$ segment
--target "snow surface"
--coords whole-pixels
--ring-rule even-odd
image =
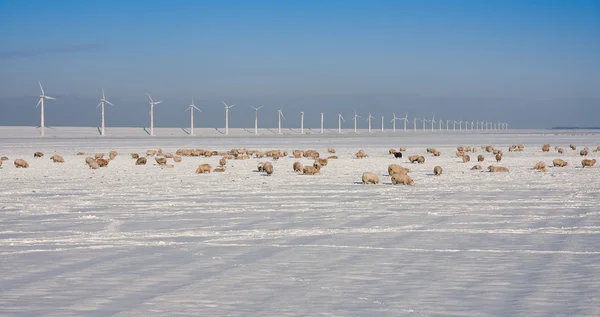
[[[238,137],[138,137],[123,127],[119,136],[102,138],[85,134],[91,128],[56,128],[48,138],[34,137],[35,128],[0,127],[0,156],[9,156],[0,169],[0,316],[600,316],[600,168],[580,168],[579,148],[600,146],[600,136],[592,132],[514,131],[507,133],[368,133],[318,136],[266,136],[254,138]],[[296,175],[292,170],[293,157],[273,162],[275,171],[270,178],[254,171],[259,160],[228,161],[227,172],[196,175],[193,170],[202,162],[216,166],[219,158],[186,157],[172,169],[163,169],[151,163],[137,167],[128,154],[160,147],[173,154],[177,148],[287,150],[336,148],[338,157],[315,176]],[[491,163],[493,156],[487,153],[485,163],[509,167],[509,174],[471,171],[478,151],[467,165],[454,156],[457,145],[489,145],[503,148],[505,156],[501,163]],[[121,153],[107,168],[89,170],[77,150],[93,154],[113,150]],[[415,186],[391,186],[386,165],[396,163],[411,167]],[[531,169],[537,161],[550,162],[560,156],[571,165],[541,173]],[[382,181],[380,185],[360,185],[360,177],[364,171],[376,172]],[[543,142],[567,148],[566,154],[541,153]],[[388,148],[410,147],[402,160],[389,157]],[[425,165],[410,165],[405,158],[412,153],[426,156]],[[16,169],[11,162],[22,157],[30,163],[30,169]],[[525,153],[509,153],[508,145],[525,143]],[[53,164],[49,158],[54,152],[65,157],[65,164]],[[443,155],[435,158],[425,153],[426,147],[436,147]],[[362,148],[370,157],[358,160],[351,155]],[[444,175],[436,177],[431,174],[434,166],[443,166]],[[32,157],[36,150],[46,153],[40,160]],[[579,146],[577,151],[568,150],[569,143]]]

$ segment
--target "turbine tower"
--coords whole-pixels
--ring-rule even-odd
[[[190,125],[190,136],[193,136],[194,134],[194,110],[196,110],[200,112],[203,112],[198,108],[196,107],[194,102],[194,98],[192,98],[192,102],[186,110],[186,111],[190,111],[191,118]]]
[[[397,117],[396,117],[395,113],[393,113],[393,117],[391,121],[392,124],[393,122],[393,132],[396,132],[396,120],[401,119]]]
[[[354,119],[353,117],[354,125],[354,132],[357,133],[358,133],[357,128],[357,119],[359,118],[363,118],[359,116],[358,116],[355,110],[354,115]]]
[[[433,116],[431,122],[431,130],[433,133],[434,129],[434,124],[436,123],[435,118],[435,116]]]
[[[417,130],[417,119],[419,118],[414,117],[413,120],[413,131],[416,132]]]
[[[342,133],[342,128],[341,130],[342,125],[342,121],[344,121],[345,123],[345,121],[341,114],[338,114],[338,133]]]
[[[229,126],[228,123],[229,111],[233,106],[234,108],[235,104],[229,105],[228,105],[223,101],[221,102],[224,104],[225,110],[225,134],[228,135],[228,130]]]
[[[439,126],[439,130],[441,133],[442,129],[443,120],[439,119],[438,118]]]
[[[408,117],[408,113],[406,113],[405,117],[401,119],[404,121],[404,132],[408,131],[407,130],[407,123],[410,121],[406,118]]]
[[[381,131],[384,132],[384,116],[382,116],[381,119]]]
[[[304,134],[304,112],[301,112],[301,134]]]
[[[153,136],[154,136],[154,117],[153,110],[155,105],[162,103],[162,101],[156,101],[158,102],[153,101],[153,100],[147,92],[147,94],[150,100],[149,105],[150,103],[150,126],[150,135]]]
[[[41,120],[40,129],[41,127],[40,134],[42,136],[44,136],[45,119],[44,114],[44,99],[55,100],[57,100],[55,98],[51,97],[45,95],[44,91],[40,82],[38,81],[41,91],[40,99],[39,100],[37,106],[36,104],[36,108],[41,105]]]
[[[285,121],[285,118],[282,111],[282,108],[281,108],[279,109],[278,110],[278,134],[282,134],[281,129],[281,119],[283,118]]]
[[[255,110],[255,120],[254,125],[255,135],[258,135],[258,110],[265,106],[262,106],[256,107],[250,106],[251,108]]]
[[[446,120],[446,131],[450,130],[449,129],[449,124],[450,120]]]
[[[425,118],[423,118],[422,127],[424,132],[425,130],[426,132],[426,123],[430,121]]]
[[[371,119],[374,118],[371,114],[370,111],[368,117],[366,121],[368,121],[368,132],[371,133]]]
[[[104,92],[104,88],[102,91],[102,99],[100,100],[100,104],[95,108],[97,108],[101,106],[101,135],[104,136],[105,136],[105,103],[106,103],[113,106],[115,106],[107,100],[106,100]]]
[[[322,111],[321,116],[321,134],[325,133],[324,132],[324,114]]]

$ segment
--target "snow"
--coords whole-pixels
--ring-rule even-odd
[[[440,316],[600,316],[600,168],[580,168],[579,148],[600,146],[600,136],[594,132],[514,130],[504,133],[438,132],[354,133],[318,135],[246,136],[242,129],[231,129],[228,138],[198,128],[199,137],[187,137],[181,129],[156,129],[157,138],[140,135],[138,129],[119,128],[107,129],[108,137],[93,135],[92,128],[57,128],[45,130],[49,138],[35,137],[36,129],[24,127],[0,127],[0,156],[8,156],[0,171],[0,316]],[[219,158],[186,157],[172,169],[163,169],[151,163],[137,167],[128,154],[158,148],[174,153],[177,148],[230,149],[315,149],[324,154],[329,147],[336,148],[339,159],[330,161],[320,175],[306,176],[292,172],[293,157],[273,161],[275,173],[269,177],[254,171],[259,160],[229,160],[226,173],[193,174],[200,162],[216,166]],[[490,145],[504,149],[504,160],[496,164],[488,153],[484,163],[509,167],[509,174],[472,171],[479,150],[466,165],[455,157],[456,145]],[[411,168],[415,186],[391,186],[386,167],[393,162]],[[90,154],[114,150],[121,153],[107,168],[89,170],[78,150]],[[569,166],[542,173],[532,170],[537,160],[550,164],[557,156],[568,161]],[[367,170],[379,175],[382,185],[360,185],[360,177]],[[393,159],[386,151],[405,145],[409,147],[403,159]],[[566,154],[540,152],[543,143],[565,147]],[[405,158],[412,153],[426,156],[426,164],[409,164]],[[16,169],[11,161],[22,157],[30,163],[30,169]],[[524,153],[507,152],[508,145],[525,143]],[[54,164],[49,158],[54,152],[65,157],[65,164]],[[435,158],[425,153],[426,147],[436,147],[443,155]],[[370,157],[358,160],[351,155],[362,148]],[[443,176],[431,175],[434,165],[443,166]],[[46,154],[42,159],[32,159],[36,150]],[[568,150],[568,144],[577,144],[577,151]]]

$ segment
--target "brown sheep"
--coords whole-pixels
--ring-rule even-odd
[[[271,162],[266,162],[263,167],[263,171],[269,176],[272,175],[273,171],[273,166]]]
[[[486,146],[485,148],[486,152],[491,153],[493,152],[494,148],[491,146]]]
[[[442,174],[442,168],[439,166],[435,166],[433,171],[434,175],[438,176]]]
[[[508,168],[504,167],[494,166],[489,166],[488,168],[489,172],[509,172]]]
[[[224,167],[226,164],[227,160],[225,158],[221,158],[219,161],[219,165],[222,167]]]
[[[132,153],[131,156],[132,159],[138,159],[139,158],[139,154],[135,153]]]
[[[156,157],[155,160],[158,165],[162,165],[167,164],[167,158],[163,157]]]
[[[502,160],[502,156],[501,152],[499,153],[497,153],[495,157],[497,162],[500,162]]]
[[[401,167],[400,165],[394,164],[390,164],[388,167],[388,175],[401,174],[406,174],[410,172],[410,170],[406,168]]]
[[[105,159],[97,159],[96,161],[100,167],[104,167],[108,166],[108,165],[110,161]]]
[[[299,158],[303,157],[303,153],[304,155],[303,151],[299,150],[294,150],[292,154],[293,154],[294,158]]]
[[[417,162],[419,158],[419,155],[412,155],[408,157],[409,162],[412,163]]]
[[[334,155],[330,156],[327,158],[328,160],[333,159],[338,159],[338,156]]]
[[[576,146],[571,144],[569,147],[574,151],[576,150]]]
[[[588,167],[593,167],[595,165],[596,161],[596,159],[583,159],[581,163],[583,168]]]
[[[485,158],[484,156],[480,154],[479,156],[478,154],[478,159],[477,157],[478,162],[482,162],[486,159]]]
[[[584,149],[580,151],[580,156],[587,156],[589,154],[588,149]]]
[[[420,164],[424,164],[425,162],[425,157],[423,156],[419,156],[418,160],[417,158],[417,163]]]
[[[147,161],[147,158],[145,157],[141,157],[137,159],[135,165],[146,165]]]
[[[327,166],[328,162],[328,160],[324,158],[320,158],[315,161],[318,162],[322,167]]]
[[[465,153],[461,151],[457,151],[456,154],[457,157],[461,157],[465,155]]]
[[[482,166],[480,165],[475,165],[470,169],[473,170],[481,170],[482,168]]]
[[[302,172],[303,170],[303,165],[299,162],[294,162],[293,164],[293,168],[294,172]]]
[[[173,154],[171,153],[166,153],[164,156],[167,158],[173,158]]]
[[[437,151],[432,152],[433,156],[439,157],[441,154],[440,152],[436,150]]]
[[[29,165],[25,160],[21,159],[16,159],[14,162],[15,167],[18,168],[28,168],[29,166]]]
[[[333,154],[337,153],[336,152],[336,150],[332,148],[329,148],[328,151],[328,153]]]
[[[0,161],[5,161],[9,160],[8,157],[4,156],[3,155],[0,159]]]
[[[523,144],[519,144],[518,143],[517,148],[522,149],[524,149],[524,145]]]
[[[225,172],[225,168],[223,167],[217,167],[213,169],[213,172]]]
[[[314,166],[305,166],[303,169],[303,174],[308,175],[312,175],[317,174],[320,172],[320,168],[321,166],[316,162],[312,165]]]
[[[196,174],[206,173],[210,173],[212,169],[211,165],[205,163],[205,164],[198,165],[200,166],[196,169]]]
[[[44,156],[45,155],[41,152],[35,152],[34,154],[34,158],[40,158]]]
[[[156,150],[147,150],[146,153],[147,158],[149,156],[154,156],[158,153],[157,152]]]
[[[109,158],[110,160],[114,160],[118,154],[116,151],[112,151],[110,152],[109,153]]]
[[[360,159],[361,158],[365,158],[369,156],[362,150],[359,150],[355,155],[356,158]]]
[[[561,159],[554,159],[553,162],[553,166],[556,167],[564,167],[568,165],[569,164],[565,161]]]
[[[95,154],[94,158],[97,159],[101,159],[105,156],[104,155],[103,153],[99,153]]]
[[[464,147],[463,146],[459,146],[458,148],[457,146],[457,152],[464,152]]]
[[[82,156],[87,154],[84,152],[77,152],[76,155],[78,156]]]
[[[49,159],[53,160],[54,163],[64,163],[64,158],[62,156],[58,155],[54,155]]]
[[[379,184],[379,179],[377,175],[371,172],[364,172],[362,176],[362,184]]]
[[[391,176],[391,180],[393,185],[403,184],[404,185],[413,185],[414,183],[413,179],[409,176],[405,174],[395,174]]]
[[[546,166],[547,165],[543,162],[541,161],[536,163],[534,169],[535,169],[541,172],[545,172],[547,171]]]
[[[558,151],[559,154],[564,154],[564,150],[565,152],[564,148],[559,148]]]
[[[465,154],[466,155],[463,155],[462,159],[463,163],[471,162],[470,161],[470,156]]]
[[[286,151],[284,151],[281,156],[283,157],[287,157],[288,156],[288,152]]]
[[[173,155],[173,161],[178,163],[181,162],[182,162],[182,157],[180,156],[175,155],[174,157]]]
[[[549,152],[550,148],[550,145],[548,144],[544,144],[542,148],[542,151],[545,152]]]

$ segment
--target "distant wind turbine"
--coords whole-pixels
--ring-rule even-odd
[[[321,134],[325,133],[324,132],[324,114],[322,111],[321,116]]]
[[[255,135],[258,135],[258,110],[265,106],[262,106],[256,107],[250,106],[251,108],[255,110],[255,120],[254,125]]]
[[[423,131],[426,131],[426,123],[430,121],[424,118],[423,119],[422,125]]]
[[[392,124],[393,122],[393,132],[396,132],[396,121],[400,119],[401,118],[396,117],[395,113],[393,113],[393,117],[391,121]]]
[[[433,133],[434,129],[434,124],[436,123],[435,118],[435,116],[432,116],[431,125],[431,130]]]
[[[304,112],[301,112],[301,134],[304,134]]]
[[[278,110],[278,134],[282,134],[281,129],[281,119],[283,118],[285,121],[285,118],[282,111],[282,108],[281,108],[279,109]]]
[[[150,135],[153,136],[154,136],[154,114],[153,110],[155,105],[162,103],[162,101],[156,101],[158,102],[153,101],[153,100],[147,92],[147,94],[150,100],[149,105],[150,103],[150,126]]]
[[[406,113],[405,117],[401,119],[404,121],[404,132],[408,131],[407,130],[407,123],[410,121],[406,118],[408,117],[408,113]]]
[[[190,122],[190,135],[193,136],[194,134],[194,110],[196,110],[200,112],[203,112],[198,108],[196,107],[194,102],[194,98],[192,98],[192,102],[189,106],[185,111],[190,111],[190,117],[191,115]]]
[[[101,106],[101,135],[104,136],[105,136],[105,103],[110,104],[108,105],[115,106],[111,103],[105,98],[104,89],[102,89],[102,99],[100,100],[100,104],[95,108],[97,108]]]
[[[354,123],[354,132],[357,133],[358,133],[357,128],[357,119],[359,118],[363,118],[359,116],[358,116],[355,110],[354,115],[354,119],[353,117]]]
[[[338,114],[338,133],[342,133],[342,121],[344,121],[345,123],[345,121],[341,114]]]
[[[416,117],[414,117],[413,120],[413,131],[416,132],[417,130],[417,122],[418,118]]]
[[[41,84],[39,80],[38,82],[41,90],[41,93],[40,98],[37,105],[36,104],[36,108],[41,105],[41,120],[40,129],[41,127],[40,134],[42,136],[44,136],[45,119],[44,108],[44,99],[55,100],[57,100],[55,98],[47,96],[45,94]]]
[[[381,131],[384,132],[384,116],[382,116],[381,119]]]
[[[227,105],[223,100],[222,102],[225,108],[225,134],[228,135],[228,130],[229,126],[228,121],[229,115],[229,111],[233,106],[234,108],[235,104],[229,105]]]
[[[368,132],[371,133],[371,119],[374,118],[371,114],[370,111],[366,120],[367,122],[368,120]]]

